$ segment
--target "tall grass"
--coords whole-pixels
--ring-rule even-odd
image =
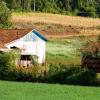
[[[75,17],[62,15],[54,14],[40,13],[13,13],[12,16],[12,22],[16,23],[20,23],[18,22],[23,23],[28,23],[33,24],[38,22],[42,23],[40,22],[45,23],[58,24],[65,25],[70,26],[68,25],[83,27],[93,27],[100,26],[100,19],[96,18],[97,19],[91,18],[79,17]]]
[[[47,62],[52,63],[60,63],[70,65],[70,64],[75,65],[73,64],[78,65],[82,64],[81,63],[81,52],[79,50],[83,44],[84,45],[87,41],[88,40],[84,38],[84,41],[81,41],[83,40],[79,37],[80,38],[66,39],[55,39],[55,40],[53,39],[48,42],[47,43],[47,52],[46,59],[47,57]]]

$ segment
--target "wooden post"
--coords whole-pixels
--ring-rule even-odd
[[[36,7],[35,3],[35,0],[34,1],[34,13],[36,8],[35,5]]]

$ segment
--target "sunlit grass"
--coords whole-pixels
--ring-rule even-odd
[[[47,41],[47,55],[46,53],[47,57],[46,55],[47,59],[47,62],[52,63],[60,63],[69,65],[73,64],[72,65],[76,64],[74,65],[80,65],[81,61],[81,54],[80,50],[81,46],[87,41],[81,41],[81,39],[75,38],[71,39],[57,39],[53,40],[55,39],[49,41],[48,43]]]
[[[86,87],[76,86],[60,85],[49,84],[35,83],[24,83],[24,82],[22,83],[14,82],[0,81],[0,100],[99,100],[100,98],[100,88],[94,87]]]
[[[32,23],[30,24],[40,22],[47,23],[58,24],[65,25],[70,26],[68,25],[83,27],[93,27],[100,26],[100,19],[96,18],[91,18],[79,17],[75,17],[63,15],[54,14],[42,13],[35,13],[32,12],[28,13],[13,13],[12,16],[12,21],[16,23],[18,22],[25,23]]]
[[[69,65],[80,65],[81,63],[82,54],[80,48],[82,48],[82,46],[83,46],[89,41],[96,41],[96,38],[80,37],[75,37],[68,39],[69,38],[61,39],[52,39],[47,42],[46,58],[46,61],[49,63],[60,64],[58,63]]]

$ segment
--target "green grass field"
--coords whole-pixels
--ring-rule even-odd
[[[34,83],[22,83],[14,82],[0,81],[0,100],[100,100],[100,88],[94,87],[87,87],[75,86],[61,85],[55,84],[57,85],[51,84],[50,86],[50,84]]]
[[[51,40],[47,42],[47,50],[46,59],[48,63],[56,63],[54,64],[60,63],[68,65],[80,65],[81,59],[81,53],[79,49],[88,41],[86,40],[90,40],[89,39],[84,37],[85,38],[81,37],[73,37],[75,38],[67,39],[51,39]]]

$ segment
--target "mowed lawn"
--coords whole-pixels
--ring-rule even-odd
[[[0,81],[0,100],[100,100],[100,88],[98,87],[88,87],[74,86],[62,85],[54,84],[56,85],[52,84],[50,86],[50,84],[34,83],[22,83],[14,82]]]

